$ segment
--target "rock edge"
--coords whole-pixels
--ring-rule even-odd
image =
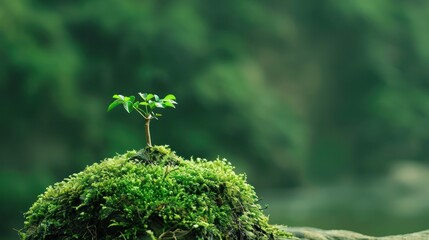
[[[278,228],[286,230],[294,235],[296,240],[429,240],[429,230],[426,230],[419,232],[407,234],[381,237],[377,237],[369,236],[350,231],[342,230],[324,230],[315,228],[305,227],[287,227],[281,226]]]

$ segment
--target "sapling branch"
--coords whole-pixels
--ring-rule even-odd
[[[117,106],[122,104],[125,110],[129,113],[135,110],[145,119],[145,130],[147,146],[152,146],[150,130],[150,122],[153,118],[158,119],[157,117],[161,116],[161,114],[155,113],[153,109],[159,108],[163,108],[170,107],[175,108],[176,103],[177,104],[175,96],[171,94],[169,94],[163,98],[159,98],[159,96],[155,94],[139,93],[139,95],[142,99],[142,101],[136,101],[134,96],[126,96],[115,94],[113,97],[115,100],[109,105],[107,110],[109,111]],[[144,106],[144,108],[141,107]]]
[[[145,125],[146,141],[148,146],[151,147],[152,145],[151,141],[150,126],[150,120],[152,119],[148,118],[145,118]]]

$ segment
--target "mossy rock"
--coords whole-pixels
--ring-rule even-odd
[[[429,240],[429,230],[419,232],[400,235],[377,237],[369,236],[354,232],[345,230],[324,230],[315,228],[303,227],[299,227],[295,228],[288,228],[288,230],[294,234],[296,240]]]
[[[263,214],[253,187],[247,183],[245,175],[235,173],[232,165],[225,160],[208,161],[203,159],[184,160],[166,147],[155,146],[138,152],[133,151],[107,159],[88,167],[84,171],[72,175],[61,182],[47,188],[46,192],[42,194],[25,215],[24,227],[20,232],[21,239],[175,239],[262,239],[289,238],[289,234],[268,224],[268,218]]]

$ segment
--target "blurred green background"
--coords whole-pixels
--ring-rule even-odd
[[[106,109],[114,93],[132,95],[138,92],[175,93],[179,103],[177,109],[163,112],[165,116],[152,124],[153,143],[168,144],[183,157],[227,158],[236,166],[238,172],[246,172],[271,217],[271,223],[358,231],[365,234],[384,235],[429,229],[429,36],[429,1],[407,0],[240,1],[100,0],[0,0],[0,85],[1,91],[0,198],[0,239],[18,239],[15,229],[22,227],[22,215],[48,186],[97,161],[131,149],[141,149],[145,143],[143,120],[137,114],[129,115],[119,110],[107,113]]]

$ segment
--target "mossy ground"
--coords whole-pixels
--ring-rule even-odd
[[[107,159],[88,167],[82,172],[72,175],[61,182],[47,188],[46,192],[42,194],[25,215],[24,227],[20,233],[21,239],[273,239],[277,236],[289,237],[288,234],[268,224],[268,218],[263,214],[253,187],[247,183],[245,175],[235,173],[233,167],[225,160],[208,161],[201,159],[184,160],[166,147],[155,146],[138,152],[133,151]]]

